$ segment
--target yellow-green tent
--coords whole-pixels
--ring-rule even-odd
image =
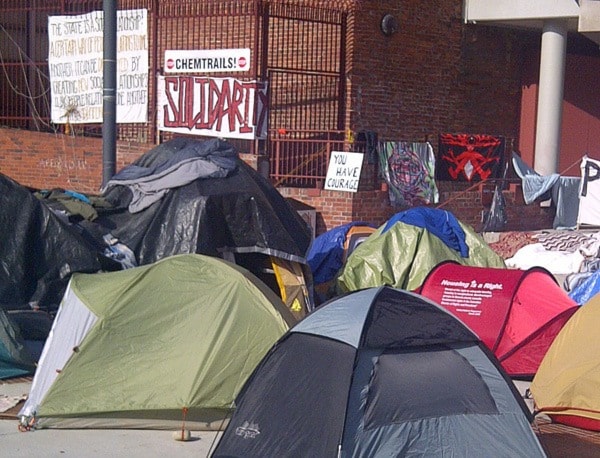
[[[600,332],[600,294],[596,294],[589,301],[582,305],[561,330],[545,355],[533,380],[530,388],[537,410],[550,416],[554,421],[585,429],[600,430]]]
[[[462,232],[464,245],[468,248],[468,256],[462,256],[460,252],[449,246],[433,232],[427,228],[399,221],[391,225],[382,225],[352,252],[336,280],[336,289],[341,293],[385,285],[408,290],[415,290],[419,288],[430,271],[442,261],[454,261],[462,265],[485,267],[505,268],[504,259],[494,252],[484,240],[468,225],[456,220],[456,228]]]
[[[234,399],[250,374],[275,342],[288,330],[294,319],[281,300],[249,271],[221,259],[195,254],[171,256],[149,265],[116,272],[92,274],[74,274],[67,289],[41,357],[28,400],[19,414],[22,422],[42,428],[129,428],[168,429],[185,425],[193,429],[216,430],[224,427]]]

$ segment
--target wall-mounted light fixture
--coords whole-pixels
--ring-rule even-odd
[[[397,19],[394,15],[388,13],[383,16],[381,20],[380,27],[383,34],[387,36],[390,36],[397,32],[399,28],[399,23]]]

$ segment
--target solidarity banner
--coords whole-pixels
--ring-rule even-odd
[[[49,53],[48,58],[51,94],[51,121],[56,124],[75,123],[103,123],[103,11],[96,11],[84,15],[66,16],[52,16],[48,17]],[[148,52],[147,11],[143,9],[117,11],[117,86],[116,91],[117,123],[135,123],[147,121],[148,105]]]
[[[443,181],[466,181],[471,182],[482,181],[492,178],[500,178],[505,147],[505,141],[504,137],[478,134],[474,135],[468,134],[441,134],[439,140],[439,155],[436,167],[436,179]]]
[[[264,139],[267,135],[267,114],[268,110],[267,83],[256,81],[242,81],[232,78],[215,78],[195,76],[159,76],[157,84],[158,100],[157,114],[158,130],[226,138],[251,139]]]

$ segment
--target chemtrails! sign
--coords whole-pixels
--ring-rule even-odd
[[[96,11],[84,15],[68,16],[50,16],[48,20],[49,48],[48,58],[51,93],[51,121],[57,124],[72,123],[101,123],[103,119],[103,11]],[[148,89],[148,63],[147,10],[123,10],[117,12],[117,91],[116,95],[118,123],[134,123],[147,121]]]
[[[197,50],[165,50],[164,69],[164,73],[190,73],[201,74],[213,72],[245,72],[250,70],[250,48],[241,48],[239,49]]]

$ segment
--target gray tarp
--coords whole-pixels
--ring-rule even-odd
[[[577,226],[577,222],[579,203],[579,189],[581,178],[577,177],[562,176],[556,173],[546,176],[540,175],[520,159],[517,155],[513,154],[512,160],[514,169],[521,179],[524,201],[528,205],[539,199],[542,200],[552,199],[552,202],[556,208],[556,214],[553,223],[553,229],[572,229]]]
[[[199,178],[222,178],[227,176],[236,169],[236,151],[226,143],[218,139],[201,142],[195,142],[181,141],[173,142],[173,153],[167,160],[154,167],[133,164],[125,168],[111,179],[107,184],[105,190],[113,186],[120,185],[128,186],[132,194],[132,198],[128,208],[131,213],[136,213],[148,207],[161,199],[171,189],[186,185]]]

